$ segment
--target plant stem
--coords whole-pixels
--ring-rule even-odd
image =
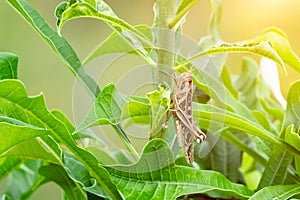
[[[171,85],[172,81],[169,75],[163,72],[167,70],[171,71],[172,67],[174,67],[174,55],[175,37],[175,33],[169,26],[170,21],[174,18],[175,14],[175,10],[176,0],[157,0],[156,2],[158,11],[157,14],[157,44],[158,48],[157,52],[158,60],[158,64],[156,72],[156,84],[166,84]]]
[[[127,136],[124,132],[122,128],[121,128],[119,124],[115,125],[117,126],[112,126],[117,133],[124,144],[126,146],[127,150],[128,150],[135,160],[136,162],[139,158],[139,155],[134,147],[131,143]]]

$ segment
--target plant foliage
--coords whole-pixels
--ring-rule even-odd
[[[25,85],[18,79],[18,57],[12,53],[0,52],[0,179],[8,176],[7,189],[0,199],[28,199],[41,185],[54,181],[64,191],[64,199],[194,199],[289,199],[300,194],[300,139],[299,135],[300,107],[300,82],[296,82],[290,87],[287,99],[287,108],[283,107],[272,96],[272,91],[266,82],[261,78],[258,64],[251,57],[245,57],[241,73],[236,77],[230,73],[226,66],[226,60],[229,53],[248,53],[273,60],[284,70],[288,66],[300,72],[299,59],[292,49],[284,32],[278,28],[272,27],[265,29],[256,37],[248,40],[229,43],[222,40],[218,30],[221,16],[221,0],[210,0],[212,10],[208,35],[202,38],[189,56],[183,55],[180,50],[180,34],[188,11],[199,1],[162,0],[154,5],[155,19],[152,27],[145,25],[133,26],[117,16],[110,6],[103,1],[95,0],[71,0],[58,5],[55,13],[57,18],[57,31],[53,29],[33,7],[25,0],[6,0],[42,38],[80,81],[95,102],[85,118],[77,127],[60,111],[47,109],[43,94],[28,96]],[[132,54],[144,59],[156,76],[166,78],[161,80],[153,76],[154,89],[143,96],[130,96],[121,93],[113,83],[108,84],[101,90],[96,82],[85,70],[82,63],[86,64],[95,58],[112,53],[121,53]],[[201,129],[207,132],[207,140],[195,146],[195,160],[192,166],[186,163],[176,141],[175,129],[170,114],[172,110],[172,77],[162,73],[160,67],[167,64],[167,72],[180,73],[191,70],[195,87],[193,103],[193,117]],[[70,44],[61,34],[62,27],[70,20],[89,17],[104,21],[114,32],[102,42],[81,62]],[[99,140],[86,130],[94,126],[110,125],[127,149],[130,154],[102,147],[108,144],[99,144]],[[149,140],[139,155],[126,133],[126,127],[132,124],[143,124],[149,126],[148,133]],[[171,16],[172,20],[166,25],[164,20]],[[89,142],[83,147],[83,139]],[[167,62],[159,59],[163,56]],[[256,178],[252,178],[253,174],[257,174]],[[168,129],[162,128],[168,124]]]

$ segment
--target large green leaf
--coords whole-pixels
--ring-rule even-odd
[[[64,124],[59,120],[46,108],[43,96],[29,97],[27,95],[24,87],[20,81],[14,80],[4,80],[0,82],[0,109],[5,115],[19,120],[24,122],[47,130],[47,134],[59,141],[73,153],[83,164],[90,172],[92,176],[96,179],[98,184],[109,194],[111,198],[116,199],[120,199],[119,194],[114,185],[111,181],[109,175],[106,170],[99,165],[97,159],[91,154],[78,146],[73,139],[71,134]]]
[[[252,196],[251,196],[249,200],[267,199],[282,200],[287,200],[296,195],[300,194],[300,185],[298,184],[296,185],[283,185],[269,186],[262,189],[257,192]]]
[[[16,79],[17,77],[18,58],[17,56],[11,53],[4,52],[0,52],[0,80],[7,79]]]
[[[94,97],[98,95],[100,91],[98,87],[96,82],[87,74],[83,68],[79,59],[75,52],[66,40],[62,37],[60,37],[56,31],[52,29],[52,28],[42,17],[26,0],[6,0],[10,5],[17,10],[20,15],[30,24],[32,28],[36,30],[39,35],[43,38],[54,51],[62,60],[75,75],[78,76],[82,83],[86,88],[90,95]]]
[[[178,166],[174,165],[174,159],[171,151],[166,143],[160,139],[154,139],[149,142],[144,149],[141,159],[136,164],[128,166],[117,166],[105,167],[110,172],[113,181],[124,196],[128,199],[175,199],[180,196],[193,193],[203,193],[216,198],[232,198],[247,199],[253,192],[246,188],[245,186],[229,182],[222,174],[213,171],[199,170],[190,167]]]

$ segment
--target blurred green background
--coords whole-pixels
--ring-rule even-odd
[[[73,115],[72,98],[74,83],[74,77],[62,62],[35,32],[4,0],[0,1],[0,51],[13,52],[19,56],[19,77],[25,84],[30,95],[35,95],[43,92],[45,96],[48,107],[60,109],[72,120],[74,119]],[[223,0],[223,11],[221,23],[221,36],[223,40],[230,42],[244,40],[255,37],[266,27],[271,26],[276,26],[282,29],[288,36],[292,47],[299,56],[300,54],[300,26],[299,22],[300,16],[300,0]],[[76,51],[81,59],[84,59],[89,53],[93,49],[112,32],[104,23],[94,19],[80,19],[69,22],[65,25],[62,34],[69,41]],[[132,25],[141,24],[151,25],[153,18],[152,6],[154,2],[153,0],[107,0],[107,2],[120,17]],[[183,29],[184,34],[196,41],[207,34],[207,27],[210,14],[210,8],[208,0],[201,0],[191,11],[188,15],[185,23]],[[41,14],[54,29],[56,20],[53,14],[56,6],[62,1],[59,0],[28,0]],[[62,195],[58,192],[50,192],[46,197],[44,192],[51,190],[59,191],[57,187],[52,184],[48,184],[39,190],[31,199],[58,199]],[[288,67],[288,76],[284,75],[281,69],[279,71],[282,84],[282,93],[286,96],[289,85],[300,77],[292,70]],[[242,55],[230,55],[228,65],[233,73],[238,73],[242,62]],[[123,65],[135,65],[142,64],[142,60],[135,60],[135,58],[121,60]],[[100,87],[114,79],[113,74],[119,72],[117,67],[116,71],[111,73],[105,73],[108,77],[104,77]],[[95,71],[99,70],[100,61],[95,60],[86,66]],[[3,191],[3,187],[0,187],[0,195]],[[80,105],[85,106],[83,101]]]

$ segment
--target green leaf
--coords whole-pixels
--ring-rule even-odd
[[[299,127],[300,123],[299,118],[300,120],[300,97],[299,99],[300,93],[300,81],[297,81],[290,87],[287,98],[287,108],[284,117],[283,127],[282,131],[283,131],[289,126],[293,123],[294,127]]]
[[[129,97],[124,95],[119,92],[113,84],[108,84],[103,90],[97,98],[93,106],[89,112],[87,116],[79,126],[76,131],[80,131],[97,124],[115,124],[119,123],[121,119],[125,119],[131,117],[135,121],[147,123],[149,120],[149,106],[148,101],[142,98],[133,97]]]
[[[68,175],[63,167],[57,165],[49,164],[51,165],[47,165],[40,167],[38,171],[40,175],[41,175],[47,179],[46,181],[52,181],[56,183],[63,189],[65,193],[65,197],[68,199],[80,200],[87,199],[85,191],[82,190],[80,185],[76,184]]]
[[[208,104],[201,104],[193,103],[193,117],[201,122],[203,128],[205,129],[209,127],[215,127],[226,126],[238,132],[246,133],[254,136],[258,136],[260,138],[270,142],[273,144],[277,145],[283,150],[287,150],[292,153],[296,155],[300,155],[300,152],[285,142],[281,139],[277,137],[272,133],[266,130],[261,126],[257,123],[254,122],[250,119],[239,114],[224,110]]]
[[[77,181],[81,183],[84,186],[90,186],[90,179],[89,172],[81,162],[73,155],[67,152],[65,152],[63,158],[64,166],[67,172],[72,179]]]
[[[298,150],[300,150],[300,138],[299,134],[295,132],[294,126],[292,123],[286,130],[285,137],[285,141],[292,145],[294,147]]]
[[[1,196],[0,199],[1,200],[10,200],[10,197],[7,195],[5,194]]]
[[[114,85],[112,83],[108,85],[107,85],[100,94],[97,98],[92,108],[85,119],[79,126],[76,131],[85,129],[93,125],[98,124],[115,124],[119,123],[120,119],[121,119],[122,109],[128,99],[125,95],[119,93]]]
[[[297,71],[300,72],[300,64],[299,59],[293,51],[288,43],[286,35],[279,29],[272,27],[266,29],[257,37],[252,39],[237,43],[224,43],[204,50],[195,55],[176,66],[174,70],[178,70],[188,64],[204,56],[221,53],[243,53],[241,52],[251,53],[266,57],[271,59],[279,63],[281,67],[285,70],[285,66],[284,63],[288,64],[292,67]]]
[[[256,119],[262,127],[269,131],[271,131],[271,127],[270,122],[267,118],[264,113],[257,110],[253,110],[252,112]]]
[[[208,49],[206,49],[186,60],[175,67],[174,70],[178,70],[183,67],[187,65],[187,64],[197,60],[202,57],[215,54],[224,53],[251,53],[266,57],[271,59],[277,62],[284,68],[284,63],[282,59],[272,47],[270,43],[268,41],[264,41],[260,42],[250,40],[245,42],[239,43],[224,43],[218,46],[215,46]]]
[[[256,83],[258,75],[258,67],[259,67],[256,62],[252,59],[248,57],[244,57],[243,61],[241,74],[240,74],[235,82],[235,87],[239,92],[239,100],[244,104],[251,109],[259,109],[258,101],[257,100],[256,87]]]
[[[300,150],[299,146],[300,142],[299,130],[294,130],[294,129],[299,127],[299,121],[300,117],[299,112],[300,101],[299,97],[300,93],[300,82],[298,81],[293,84],[290,88],[287,98],[287,108],[285,112],[283,126],[282,128],[283,132],[285,129],[285,133],[283,133],[286,142],[290,144],[298,150]],[[295,155],[295,159],[296,169],[299,175],[300,172],[300,157]]]
[[[238,99],[238,92],[235,87],[234,87],[232,82],[230,73],[227,67],[225,66],[224,66],[221,73],[221,79],[223,83],[230,92],[232,96],[236,99]]]
[[[298,194],[300,194],[300,185],[298,184],[294,185],[284,185],[268,186],[262,189],[257,192],[252,196],[251,196],[249,200],[266,199],[287,200],[294,196]]]
[[[176,12],[176,14],[173,20],[169,23],[169,27],[171,28],[175,27],[178,22],[182,21],[186,14],[190,11],[193,6],[197,4],[200,0],[182,0]]]
[[[168,110],[170,109],[171,99],[170,100],[171,91],[162,86],[159,86],[158,89],[152,92],[146,94],[147,99],[148,97],[150,108],[151,128],[150,133],[151,137],[153,137],[161,131],[164,123],[165,123],[167,119],[166,115]]]
[[[22,160],[18,158],[14,158],[0,157],[0,179],[2,179],[16,168],[22,163]]]
[[[0,124],[0,139],[1,137],[0,144],[0,155],[4,154],[3,153],[16,145],[29,139],[45,135],[48,135],[50,132],[48,130],[37,128],[33,128],[21,126],[18,126],[2,122]]]
[[[160,139],[154,139],[149,142],[144,149],[141,159],[136,164],[127,166],[119,166],[105,167],[110,172],[113,181],[124,196],[128,199],[145,199],[150,197],[154,197],[157,199],[175,199],[180,196],[187,194],[198,193],[204,193],[216,198],[232,198],[247,199],[253,192],[247,189],[245,186],[229,182],[222,174],[213,171],[199,170],[189,167],[175,165],[173,156],[171,151],[165,142]]]
[[[76,182],[74,183],[80,184],[84,190],[92,193],[98,196],[99,197],[108,198],[110,197],[105,190],[102,189],[93,178],[90,177],[90,174],[88,170],[77,158],[70,154],[66,152],[65,151],[64,158],[64,167],[70,178]]]
[[[40,161],[30,161],[23,164],[19,168],[14,171],[9,175],[8,180],[6,194],[8,194],[11,198],[12,199],[22,199],[22,197],[30,189],[35,182],[35,180],[40,178],[38,175],[38,168],[40,167],[41,163]]]
[[[112,16],[111,13],[107,13],[102,10],[97,10],[99,6],[96,8],[85,2],[77,2],[68,6],[62,14],[62,16],[59,20],[58,30],[60,31],[65,23],[70,20],[83,17],[90,17],[98,19],[104,21],[123,37],[124,41],[125,41],[135,49],[137,50],[138,54],[146,60],[151,64],[154,65],[155,63],[150,56],[143,46],[146,46],[146,48],[154,48],[152,43],[148,39],[146,36],[134,27],[129,24],[116,16]],[[101,5],[105,1],[96,2]],[[107,7],[106,3],[104,7]]]
[[[241,151],[235,146],[229,143],[225,140],[223,138],[219,138],[217,142],[212,150],[209,155],[211,158],[211,169],[215,171],[219,172],[229,179],[232,182],[238,182],[238,180],[240,176],[239,168],[241,164]]]
[[[136,97],[129,97],[122,94],[118,92],[116,88],[113,84],[110,84],[105,87],[101,93],[97,98],[93,106],[89,112],[87,116],[79,126],[76,131],[78,132],[95,125],[111,124],[114,125],[119,123],[121,119],[131,118],[134,122],[145,123],[149,123],[149,105],[147,104],[145,99]],[[135,149],[131,144],[127,136],[118,132],[119,136],[123,141],[129,151],[135,159],[138,159],[138,155]]]
[[[50,163],[61,164],[61,150],[56,142],[54,142],[51,138],[47,137],[43,137],[43,140],[39,138],[35,138],[29,139],[19,144],[14,146],[10,149],[2,154],[1,156],[12,158],[12,157],[19,158],[25,160],[42,160]]]
[[[49,135],[59,141],[75,155],[85,166],[105,191],[109,194],[111,198],[116,199],[120,199],[119,194],[115,187],[111,181],[109,176],[107,172],[103,167],[99,166],[96,158],[91,154],[78,146],[77,145],[65,125],[53,115],[49,112],[45,105],[44,101],[43,96],[29,97],[27,95],[24,87],[20,81],[14,80],[4,80],[0,82],[0,110],[6,115],[13,118],[20,120],[24,122],[47,130]]]
[[[189,11],[191,9],[192,5],[200,1],[198,0],[192,0],[194,1],[186,0],[182,0],[176,12],[177,14],[177,15],[181,13],[185,13]]]
[[[7,79],[17,79],[18,59],[19,58],[15,55],[11,53],[5,52],[0,52],[0,80]]]
[[[149,102],[147,98],[140,97],[130,96],[123,108],[121,119],[125,119],[129,118],[135,123],[144,124],[148,124],[150,123]]]
[[[96,82],[92,79],[90,75],[87,74],[82,66],[80,61],[78,57],[75,52],[70,45],[64,38],[59,36],[57,32],[54,30],[50,26],[42,17],[27,1],[23,0],[6,0],[12,7],[16,9],[19,14],[20,14],[43,39],[58,55],[62,60],[75,75],[80,79],[87,90],[92,97],[94,97],[98,95],[100,91]]]
[[[51,163],[55,163],[59,164],[61,159],[61,151],[56,142],[46,136],[51,133],[49,131],[44,129],[38,128],[15,119],[6,117],[0,117],[0,133],[1,142],[0,143],[1,146],[0,151],[0,155],[6,157],[12,157],[26,159],[32,159],[43,160]],[[42,139],[36,137],[43,137],[43,141]],[[1,145],[2,141],[5,145]]]
[[[291,163],[293,159],[293,155],[289,152],[278,146],[274,146],[272,153],[269,159],[268,164],[265,168],[263,173],[259,184],[258,189],[261,189],[269,185],[277,185],[284,184],[284,182],[286,178],[288,168]]]
[[[295,132],[294,127],[294,125],[292,124],[286,129],[285,136],[285,141],[290,144],[298,150],[300,150],[300,138],[299,134]],[[299,156],[295,156],[295,166],[298,173],[299,175],[300,173],[300,158]]]
[[[99,45],[96,49],[91,52],[83,62],[85,64],[97,57],[99,57],[106,54],[119,53],[123,53],[138,54],[137,49],[124,40],[124,36],[120,35],[116,31],[109,36],[102,42]],[[136,29],[145,35],[149,40],[150,41],[152,41],[151,29],[149,26],[145,25],[138,25],[134,27]],[[146,44],[143,48],[147,48]]]
[[[110,6],[107,4],[106,4],[104,0],[88,0],[88,1],[86,0],[86,2],[87,2],[92,5],[92,6],[98,10],[98,12],[104,13],[110,16],[118,18],[117,17],[117,16]]]
[[[16,119],[4,116],[0,116],[0,122],[4,122],[14,125],[21,126],[25,126],[31,128],[38,128],[34,126],[33,126],[30,124],[28,124]]]
[[[263,98],[265,99],[259,99],[260,104],[264,110],[265,111],[270,115],[270,117],[274,118],[275,120],[279,120],[279,122],[283,122],[284,115],[282,107],[279,107],[277,103],[276,105],[275,102],[269,99]],[[281,129],[281,126],[280,127]]]
[[[65,125],[69,132],[73,132],[75,131],[75,127],[74,126],[70,121],[61,111],[57,110],[51,110],[51,114],[53,115]]]
[[[220,37],[219,34],[219,29],[221,18],[221,10],[222,12],[221,5],[221,0],[210,0],[210,2],[212,9],[210,18],[209,27],[209,32],[212,36],[212,37],[216,39]]]
[[[271,45],[273,49],[274,49],[284,62],[294,69],[299,73],[300,73],[300,62],[299,58],[292,49],[289,43],[287,35],[280,29],[275,27],[269,27],[262,31],[262,33],[256,38],[258,42],[263,41],[268,41]]]

